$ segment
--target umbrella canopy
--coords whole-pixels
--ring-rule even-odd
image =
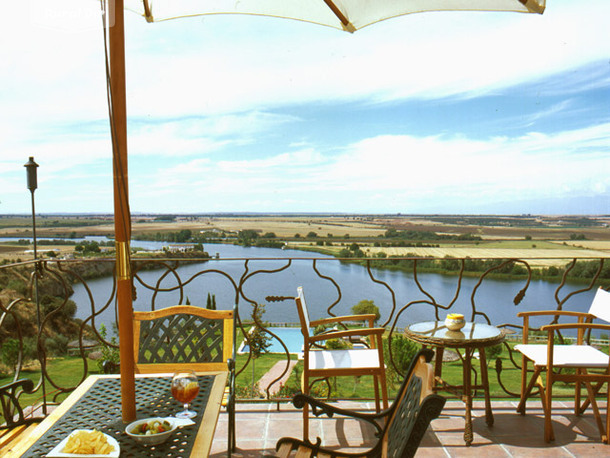
[[[530,13],[543,13],[546,0],[390,0],[386,1],[356,0],[219,0],[212,1],[196,0],[171,0],[167,1],[151,0],[126,0],[126,7],[143,15],[150,22],[160,21],[182,17],[212,14],[239,14],[260,15],[300,20],[345,30],[352,32],[374,23],[406,14],[430,11],[510,11]]]
[[[374,23],[406,14],[429,11],[510,11],[542,14],[547,0],[337,0],[155,0],[111,0],[108,5],[109,40],[108,45],[109,60],[107,69],[113,154],[114,206],[118,315],[121,368],[122,414],[124,422],[132,421],[136,418],[132,319],[133,315],[129,244],[131,232],[128,190],[127,143],[127,121],[125,75],[124,22],[124,9],[135,11],[151,22],[176,18],[214,14],[244,14],[287,18],[319,24],[351,32]]]

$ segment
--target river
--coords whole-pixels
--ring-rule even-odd
[[[221,270],[238,282],[244,271],[244,258],[316,258],[319,272],[334,279],[340,285],[342,295],[339,302],[332,310],[335,315],[349,314],[352,306],[363,299],[373,300],[380,310],[382,324],[392,315],[392,294],[383,286],[372,282],[365,267],[354,264],[343,264],[326,255],[299,251],[217,244],[205,244],[205,250],[213,257],[220,256],[207,262],[182,266],[177,270],[183,282],[200,271],[208,269]],[[289,268],[277,274],[259,273],[244,283],[244,293],[249,299],[266,304],[265,320],[271,322],[299,322],[294,302],[267,303],[264,298],[270,295],[295,296],[297,286],[304,286],[311,320],[328,316],[327,309],[338,297],[336,289],[330,281],[319,278],[312,268],[312,260],[294,260]],[[555,309],[554,295],[558,285],[539,280],[531,282],[523,301],[516,307],[512,299],[524,287],[524,281],[509,281],[486,279],[478,289],[475,298],[478,311],[486,312],[493,324],[520,324],[521,320],[516,315],[519,311]],[[183,288],[191,304],[205,304],[208,293],[215,294],[218,309],[232,309],[234,302],[234,288],[226,278],[218,273],[201,275]],[[392,320],[403,306],[410,302],[427,299],[417,286],[411,272],[373,269],[375,278],[388,284],[395,291],[396,305]],[[420,284],[440,304],[448,305],[455,295],[458,277],[424,272],[418,276]],[[460,295],[450,311],[463,313],[470,320],[472,312],[471,295],[479,278],[463,277]],[[397,325],[402,327],[409,323],[434,319],[434,308],[428,304],[419,304],[408,307],[398,318]],[[106,302],[111,292],[112,278],[87,281],[98,308]],[[92,312],[85,288],[77,284],[72,299],[77,303],[77,317],[85,319]],[[595,291],[573,296],[563,309],[587,312]],[[137,283],[137,298],[134,302],[134,310],[149,310],[153,293]],[[286,265],[287,261],[263,259],[249,261],[248,272],[276,268]],[[179,304],[179,295],[175,292],[164,292],[156,297],[156,308]],[[132,246],[151,250],[160,249],[166,242],[132,241]],[[147,283],[154,285],[159,277],[159,271],[144,271],[138,275]],[[114,318],[114,303],[95,320],[109,324]],[[241,298],[239,304],[241,316],[245,319],[250,316],[251,306]],[[584,285],[565,285],[560,294],[560,298],[577,289],[581,289]],[[173,277],[160,283],[164,287],[174,287],[176,283]],[[532,325],[545,324],[549,319],[542,319]],[[480,316],[474,321],[483,321]],[[442,317],[448,312],[440,312]]]

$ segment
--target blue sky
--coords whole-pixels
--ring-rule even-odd
[[[133,13],[126,12],[126,32],[130,198],[132,212],[179,213],[232,212],[479,213],[610,214],[610,62],[609,1],[548,0],[545,15],[509,13],[421,13],[378,23],[352,34],[291,20],[238,16],[212,16],[149,24]],[[40,164],[37,212],[112,212],[112,170],[104,75],[102,30],[98,2],[64,0],[59,11],[38,0],[10,3],[0,29],[0,213],[29,213],[30,203],[23,165],[31,155]]]

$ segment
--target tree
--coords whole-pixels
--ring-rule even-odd
[[[245,229],[238,232],[238,242],[243,245],[247,247],[252,245],[258,239],[259,235],[256,230],[249,229]]]
[[[206,309],[212,310],[216,310],[216,304],[215,295],[210,295],[212,294],[208,293],[206,303]]]
[[[366,314],[375,314],[375,323],[380,319],[380,313],[379,308],[375,305],[373,300],[362,300],[351,308],[353,314],[357,315]]]
[[[252,360],[252,373],[251,392],[254,397],[254,385],[255,361],[264,353],[266,353],[268,348],[271,344],[271,338],[263,328],[268,326],[268,323],[261,321],[265,311],[265,304],[258,304],[253,307],[251,318],[253,322],[253,327],[248,334],[248,343]]]
[[[177,233],[175,242],[182,243],[186,242],[191,239],[192,235],[192,231],[188,229],[184,229]]]

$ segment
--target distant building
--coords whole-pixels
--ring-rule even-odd
[[[172,253],[181,252],[185,252],[194,251],[195,245],[193,244],[182,244],[180,245],[172,245],[164,246],[163,248],[164,250]]]

